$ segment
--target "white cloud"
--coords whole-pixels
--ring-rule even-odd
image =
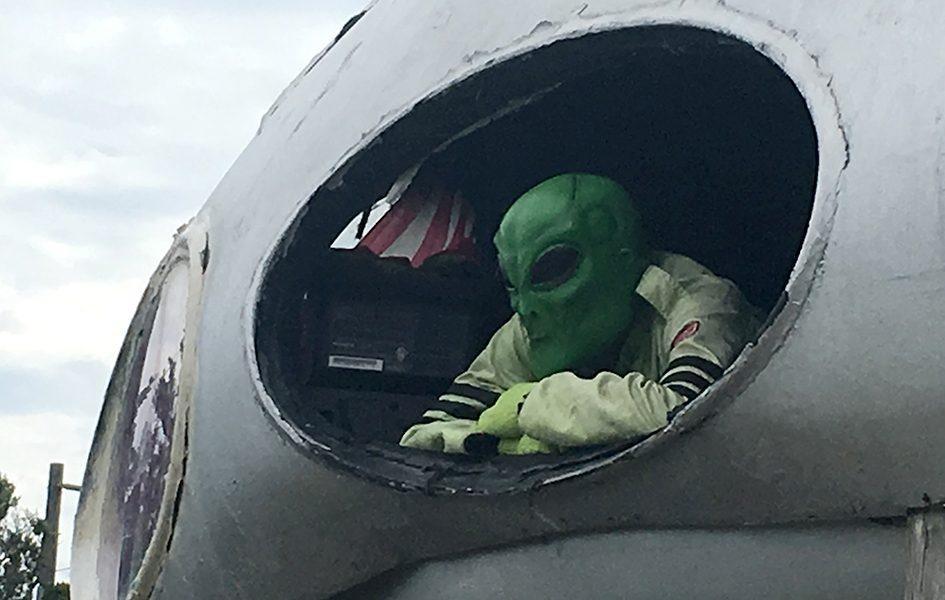
[[[67,243],[59,241],[40,235],[32,235],[27,238],[26,242],[31,248],[67,268],[74,268],[79,261],[86,260],[94,256],[94,251],[93,247]]]
[[[160,17],[154,24],[158,41],[162,44],[168,46],[181,46],[193,40],[193,32],[187,25],[178,18],[170,15]]]
[[[99,406],[109,370],[144,287],[177,227],[192,216],[254,133],[261,118],[279,93],[367,0],[285,1],[270,4],[228,1],[142,3],[54,0],[14,3],[0,1],[0,254],[0,394],[9,404],[0,404],[0,471],[11,476],[26,507],[40,512],[44,504],[48,462],[65,462],[67,481],[79,482],[97,417],[88,407]],[[67,566],[76,494],[65,494],[60,566]],[[36,407],[24,405],[36,383],[56,378]]]
[[[64,45],[69,50],[75,52],[82,52],[90,49],[107,48],[114,45],[128,29],[125,20],[118,17],[113,16],[99,19],[90,19],[79,25],[77,30],[72,31],[63,36]]]
[[[52,156],[42,156],[43,151],[12,146],[0,152],[0,182],[6,189],[5,197],[20,189],[41,190],[72,190],[79,191],[103,189],[120,187],[126,189],[163,187],[167,182],[158,175],[140,158],[127,156],[110,156],[94,148],[83,148],[80,155]]]
[[[46,161],[22,157],[14,157],[4,160],[0,174],[0,181],[9,188],[57,188],[74,186],[80,184],[94,172],[94,166],[89,160],[66,159],[59,161]]]
[[[139,279],[114,282],[79,281],[25,293],[0,285],[0,305],[4,306],[5,327],[0,330],[0,365],[35,368],[78,360],[91,360],[112,364],[143,288]]]

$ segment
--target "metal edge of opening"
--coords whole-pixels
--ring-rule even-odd
[[[581,28],[529,46],[506,48],[506,54],[489,60],[466,76],[453,79],[389,119],[375,135],[367,136],[344,156],[316,190],[297,205],[254,273],[243,315],[245,353],[258,400],[274,425],[306,458],[321,458],[326,465],[399,490],[438,494],[492,494],[524,491],[589,473],[616,461],[644,455],[689,430],[730,404],[753,380],[785,342],[802,311],[819,270],[833,223],[841,178],[849,160],[848,144],[837,99],[830,85],[832,79],[820,68],[817,58],[806,51],[792,34],[758,18],[718,4],[711,7],[653,8],[626,14],[623,21],[614,21],[614,15],[606,15],[606,21],[583,23]],[[332,446],[316,439],[296,428],[280,409],[263,382],[256,353],[256,312],[262,285],[315,195],[354,164],[362,151],[369,147],[385,130],[407,116],[414,107],[468,78],[482,73],[499,64],[558,42],[609,31],[658,26],[672,26],[705,30],[748,44],[787,76],[805,102],[816,134],[818,164],[812,214],[797,260],[785,288],[786,301],[756,341],[744,349],[722,379],[679,411],[666,427],[640,440],[611,445],[600,451],[574,459],[560,459],[542,468],[524,467],[517,481],[500,481],[497,485],[479,488],[429,485],[429,467],[451,462],[449,455],[435,461],[424,456],[414,464],[403,462],[401,470],[414,471],[416,481],[393,480],[335,456]],[[388,454],[419,455],[411,450],[393,449]]]

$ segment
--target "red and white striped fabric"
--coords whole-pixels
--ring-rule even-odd
[[[470,260],[478,262],[478,255],[473,236],[475,216],[472,208],[459,191],[451,192],[436,186],[424,186],[419,189],[412,186],[404,194],[358,243],[357,248],[364,248],[381,257],[398,256],[407,257],[413,267],[418,267],[431,256],[445,252],[456,255],[461,255]]]

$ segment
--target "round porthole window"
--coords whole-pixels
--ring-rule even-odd
[[[187,244],[178,240],[158,268],[143,296],[127,334],[108,388],[95,441],[91,450],[79,509],[76,519],[76,542],[73,547],[74,587],[91,597],[104,599],[125,598],[134,591],[142,577],[152,585],[156,557],[166,550],[170,519],[169,512],[175,501],[183,470],[184,441],[179,431],[187,423],[181,382],[186,379],[184,348],[187,332],[187,310],[191,287]]]
[[[751,44],[717,32],[689,26],[662,25],[619,29],[562,40],[492,65],[423,101],[384,132],[384,144],[369,145],[344,165],[344,183],[317,189],[260,273],[253,317],[255,355],[264,392],[294,437],[335,465],[396,487],[438,493],[487,493],[515,491],[583,472],[628,453],[641,439],[549,456],[478,458],[404,449],[397,441],[449,387],[511,313],[505,289],[498,277],[493,234],[511,202],[539,182],[563,172],[599,173],[622,184],[637,201],[651,239],[659,249],[685,255],[735,283],[752,304],[769,315],[769,322],[792,318],[781,313],[784,297],[796,300],[807,292],[797,269],[814,211],[819,164],[817,131],[808,106],[793,79]],[[712,396],[738,393],[727,377],[710,388]]]

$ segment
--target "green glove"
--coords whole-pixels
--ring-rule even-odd
[[[518,424],[518,416],[522,404],[535,383],[531,381],[514,385],[500,395],[495,404],[481,413],[478,420],[478,430],[505,439],[511,439],[518,440],[523,434]]]
[[[498,448],[499,454],[508,455],[523,455],[543,453],[544,454],[550,454],[558,452],[553,446],[539,440],[523,434],[520,438],[514,439],[507,438],[499,441]]]

